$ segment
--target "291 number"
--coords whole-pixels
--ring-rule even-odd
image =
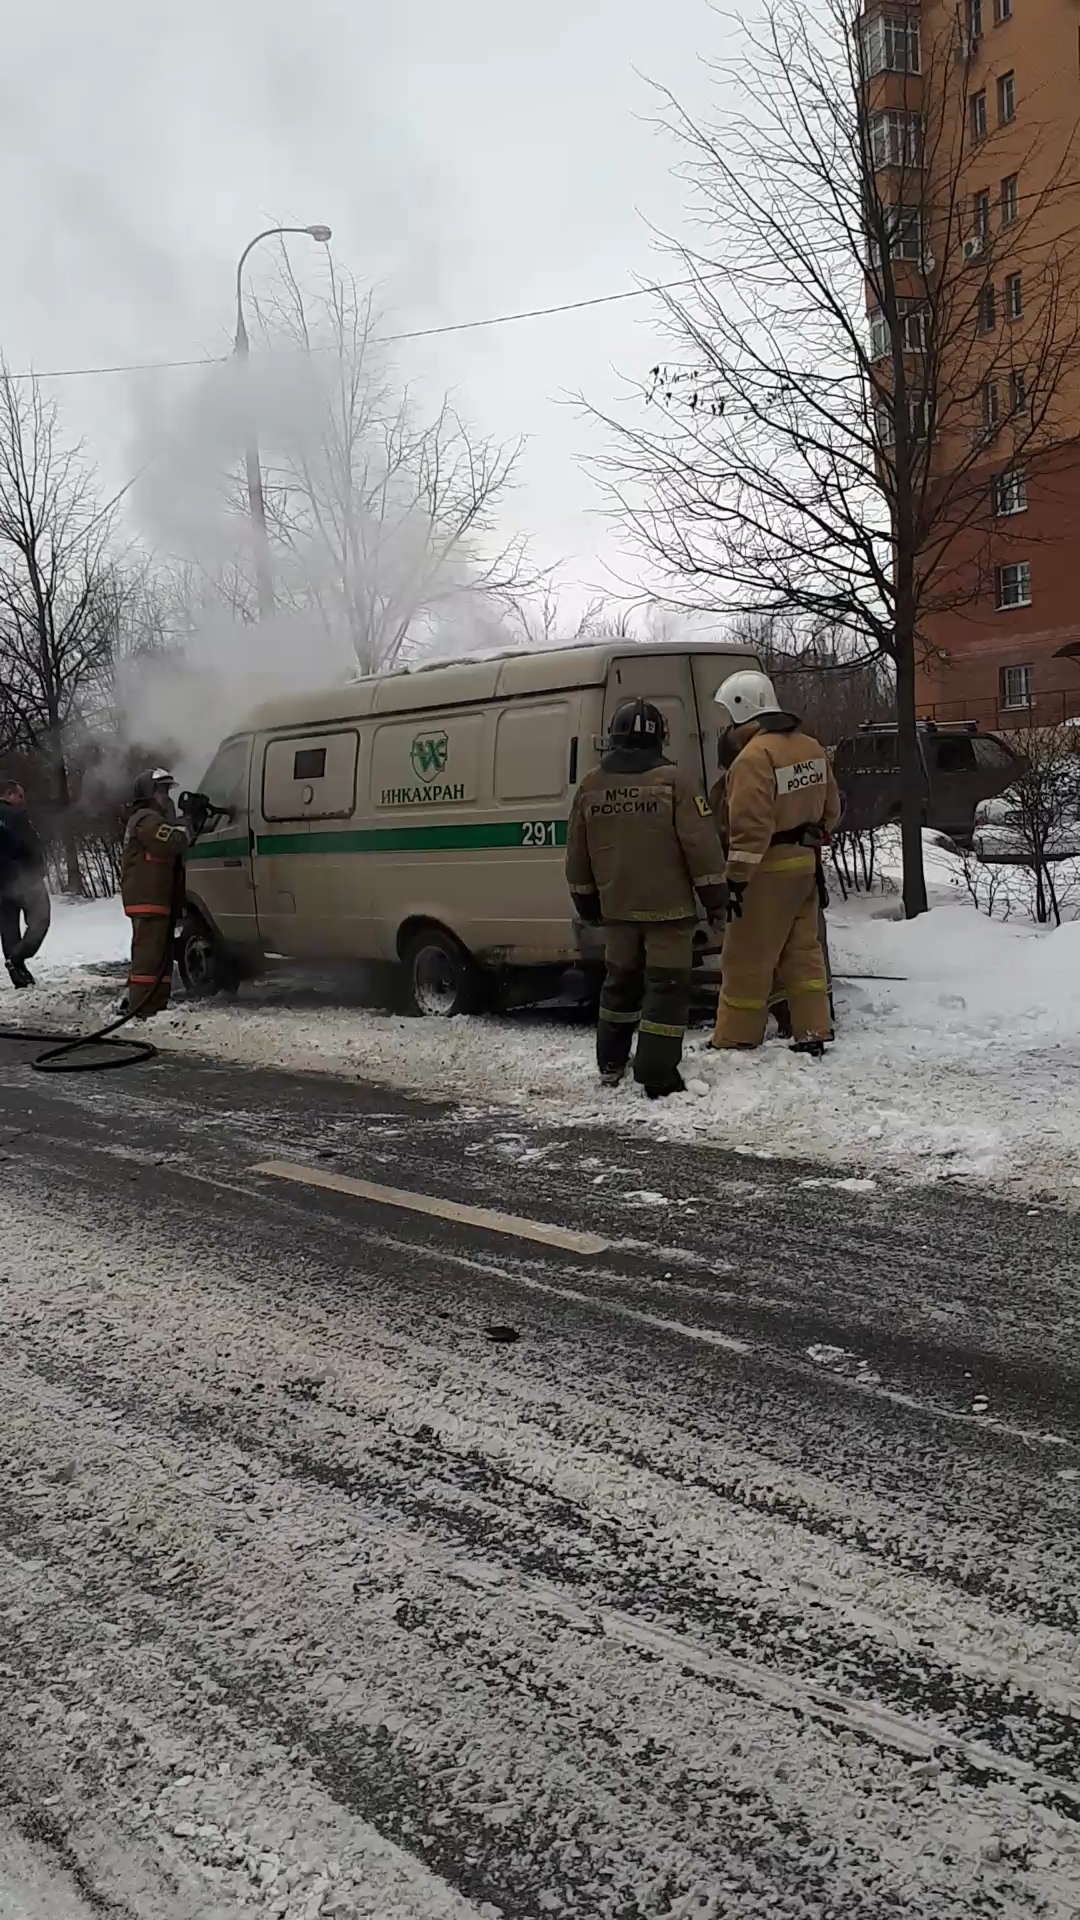
[[[522,823],[521,834],[522,832],[521,844],[526,847],[545,848],[555,848],[558,843],[558,823],[554,821],[536,821]]]

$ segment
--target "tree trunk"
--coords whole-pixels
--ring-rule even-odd
[[[904,914],[909,920],[928,910],[922,839],[925,798],[925,778],[919,746],[916,716],[914,632],[903,633],[896,632],[896,698],[901,796],[901,826]]]
[[[66,878],[66,892],[77,898],[83,897],[86,892],[80,859],[78,838],[73,826],[70,785],[64,752],[60,748],[55,755],[56,792],[60,817],[60,832]]]

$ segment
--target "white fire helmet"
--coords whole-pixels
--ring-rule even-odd
[[[730,716],[730,723],[737,726],[768,714],[775,714],[781,710],[774,686],[768,676],[759,670],[745,669],[731,674],[721,685],[714,697],[716,704]]]

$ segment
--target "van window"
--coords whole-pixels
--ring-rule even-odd
[[[349,817],[354,811],[359,738],[355,729],[305,738],[289,737],[269,740],[263,762],[262,803],[263,817],[269,821],[332,819]]]
[[[495,797],[500,800],[560,798],[567,789],[570,757],[570,708],[566,702],[553,705],[531,706],[503,710],[498,719],[495,761]]]
[[[222,744],[202,780],[200,789],[210,799],[214,806],[234,814],[247,811],[247,777],[251,742],[249,736],[227,741]]]
[[[481,755],[486,717],[483,713],[466,714],[426,712],[408,721],[379,725],[373,738],[371,770],[371,798],[374,808],[413,808],[475,800],[480,788]]]

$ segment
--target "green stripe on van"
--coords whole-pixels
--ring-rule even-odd
[[[481,823],[453,823],[424,826],[399,826],[358,830],[322,830],[309,833],[264,833],[257,836],[256,851],[261,856],[304,854],[342,854],[417,851],[443,851],[506,848],[552,849],[566,847],[568,823],[564,820],[498,821]],[[209,862],[248,856],[249,848],[247,838],[199,842],[187,851],[187,860]]]
[[[565,820],[544,821],[501,821],[421,826],[399,826],[358,830],[319,831],[308,834],[284,833],[259,834],[256,851],[261,855],[329,854],[488,849],[511,847],[550,848],[566,846],[567,824]]]
[[[198,842],[188,849],[185,855],[186,861],[210,861],[241,858],[246,857],[250,852],[248,836],[213,841]]]

